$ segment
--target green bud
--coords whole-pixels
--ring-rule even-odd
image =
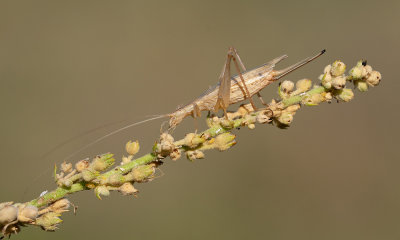
[[[342,62],[337,60],[338,61],[335,61],[332,65],[332,67],[330,71],[333,76],[336,77],[343,75],[346,69],[346,65]]]
[[[103,154],[94,158],[91,164],[91,168],[96,171],[103,171],[105,170],[114,164],[115,160],[113,157],[113,154],[109,153],[105,154]]]
[[[95,191],[95,193],[96,197],[100,200],[102,200],[101,197],[101,195],[105,196],[109,196],[110,194],[110,193],[109,189],[105,186],[99,185],[101,186],[97,186],[94,191]]]
[[[57,225],[63,221],[59,218],[61,215],[61,214],[53,212],[49,212],[42,215],[35,220],[35,225],[41,226],[42,228],[43,229],[47,231],[53,231],[57,229]]]
[[[155,168],[154,164],[150,164],[146,165],[141,165],[136,167],[132,169],[133,180],[137,182],[144,182],[150,179],[152,179],[155,172]]]
[[[93,170],[89,169],[85,169],[82,173],[82,178],[87,182],[89,182],[96,178],[96,177],[100,175],[98,171]]]
[[[106,182],[110,185],[115,186],[119,186],[123,183],[124,179],[124,178],[121,173],[117,172],[108,177],[107,181]]]
[[[365,82],[361,80],[358,80],[354,82],[355,86],[359,91],[364,92],[368,91],[368,84]]]

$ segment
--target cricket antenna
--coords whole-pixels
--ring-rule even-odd
[[[82,152],[84,150],[105,139],[122,131],[127,129],[144,123],[147,122],[162,118],[168,117],[168,115],[167,115],[163,114],[165,115],[160,115],[150,118],[137,122],[127,125],[121,128],[115,130],[107,134],[102,136],[91,142],[83,146],[79,149],[69,155],[65,158],[64,157],[63,161],[66,161],[77,155],[77,154]]]
[[[301,67],[314,60],[322,55],[326,52],[326,49],[321,50],[319,53],[311,57],[309,57],[297,63],[282,70],[276,71],[275,71],[274,75],[274,80],[275,80],[279,79],[297,69]]]
[[[67,161],[68,160],[90,147],[109,137],[129,128],[154,120],[163,118],[168,117],[168,114],[165,114],[161,115],[157,115],[155,116],[138,122],[132,123],[121,128],[115,130],[107,134],[102,136],[91,142],[83,146],[63,159],[63,161]],[[46,170],[40,174],[36,176],[36,177],[25,189],[23,193],[21,198],[23,199],[28,191],[28,190],[32,185],[34,183],[38,180],[45,174],[49,171]],[[44,155],[44,157],[46,157],[60,147],[71,141],[75,139],[77,137],[74,137],[60,144]],[[100,127],[93,129],[89,130],[82,135],[85,135],[105,126],[111,125],[112,124],[107,124]]]

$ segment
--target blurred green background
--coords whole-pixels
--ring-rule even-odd
[[[400,1],[132,1],[34,1],[0,0],[0,63],[1,151],[0,201],[26,201],[38,196],[42,191],[54,189],[51,173],[54,164],[97,137],[128,123],[145,119],[148,115],[172,112],[176,106],[191,101],[216,82],[229,46],[236,46],[247,68],[255,67],[285,53],[290,57],[278,66],[285,67],[326,47],[327,53],[318,60],[286,77],[292,81],[306,77],[316,80],[325,65],[339,58],[351,67],[360,59],[365,59],[383,75],[383,83],[366,93],[358,93],[351,103],[323,105],[301,109],[288,131],[269,126],[257,126],[255,130],[242,129],[238,133],[238,145],[226,152],[206,151],[206,159],[191,163],[183,158],[175,163],[168,160],[161,168],[164,175],[150,183],[138,185],[139,198],[123,197],[115,193],[99,202],[89,190],[70,197],[79,208],[77,215],[64,214],[65,221],[55,233],[48,233],[32,227],[26,228],[14,239],[110,239],[364,239],[399,239],[400,194],[399,129],[398,94],[400,87],[398,76]],[[139,139],[142,145],[142,153],[147,153],[158,136],[161,119],[114,136],[76,155],[72,161],[110,151],[121,158],[126,140]],[[90,129],[121,120],[125,121],[78,138],[44,158],[39,157],[64,141]],[[177,138],[195,127],[193,119],[186,119],[174,133]],[[276,96],[276,84],[261,92],[267,101]]]

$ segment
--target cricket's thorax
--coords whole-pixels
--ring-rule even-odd
[[[218,84],[208,90],[202,95],[191,103],[182,107],[178,109],[174,112],[168,115],[171,117],[169,122],[171,128],[179,124],[185,117],[190,116],[198,116],[201,111],[214,111],[215,106],[218,98],[219,84]],[[251,96],[252,96],[260,91],[269,84],[274,81],[273,76],[274,78],[272,67],[269,65],[265,65],[255,69],[242,73],[244,79],[247,87]],[[242,83],[238,75],[231,78],[230,99],[229,104],[233,104],[242,101],[246,99],[245,91]]]

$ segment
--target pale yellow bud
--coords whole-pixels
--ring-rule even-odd
[[[129,155],[134,155],[139,151],[140,147],[139,142],[137,141],[131,142],[133,141],[129,141],[128,143],[127,141],[125,148],[126,146],[126,150]]]
[[[89,161],[85,160],[81,160],[75,164],[75,167],[78,172],[81,172],[89,167],[90,163],[89,165]]]
[[[120,192],[124,195],[132,195],[138,193],[138,190],[135,188],[134,188],[133,184],[132,184],[128,182],[126,183],[125,183],[118,188],[119,193]]]
[[[324,73],[329,73],[329,75],[332,67],[331,65],[327,65],[324,69]]]
[[[345,87],[346,83],[346,78],[343,76],[339,76],[332,79],[332,87],[335,87],[333,88],[340,90],[338,89],[343,89]]]
[[[361,79],[363,77],[363,73],[364,69],[362,65],[360,66],[356,65],[358,66],[353,67],[350,71],[350,76],[354,79]]]
[[[372,71],[366,80],[367,84],[371,86],[376,86],[380,83],[381,79],[381,75],[380,72],[376,71]]]
[[[67,163],[64,161],[61,165],[61,170],[66,173],[71,172],[72,170],[72,163]]]
[[[296,93],[300,93],[308,91],[312,86],[312,81],[308,79],[303,79],[298,81],[297,80],[296,86],[297,90],[296,88]]]
[[[34,206],[30,205],[23,207],[20,209],[19,210],[18,217],[18,221],[23,222],[31,222],[35,220],[37,218],[38,214],[38,208]]]
[[[15,206],[11,205],[7,205],[9,206],[4,206],[4,207],[0,209],[0,226],[3,225],[5,225],[12,222],[16,220],[18,215],[18,210]]]
[[[280,117],[277,118],[277,122],[278,121],[282,124],[286,125],[290,125],[293,120],[293,115],[291,113],[285,112],[283,113],[282,113]]]
[[[186,151],[186,155],[189,160],[192,161],[198,159],[203,159],[205,155],[204,154],[202,151],[198,150],[193,150],[195,151]]]
[[[350,89],[345,88],[343,89],[338,91],[338,94],[337,92],[336,97],[340,100],[347,102],[348,102],[354,98],[354,94],[352,90]]]
[[[229,133],[223,133],[219,135],[215,138],[215,143],[214,141],[215,146],[218,150],[223,151],[228,149],[234,145],[236,144],[235,139],[236,136],[228,132]]]
[[[177,148],[173,150],[170,155],[171,160],[175,161],[179,159],[181,156],[181,150]]]
[[[331,67],[330,73],[333,75],[331,76],[337,77],[343,75],[346,69],[346,65],[342,62],[340,61],[335,61],[332,65],[332,69]]]
[[[53,212],[60,213],[67,212],[70,206],[70,201],[68,199],[64,198],[55,202],[49,207]]]
[[[292,81],[286,80],[282,82],[281,86],[281,90],[285,93],[289,93],[293,91],[294,87],[294,83]]]

